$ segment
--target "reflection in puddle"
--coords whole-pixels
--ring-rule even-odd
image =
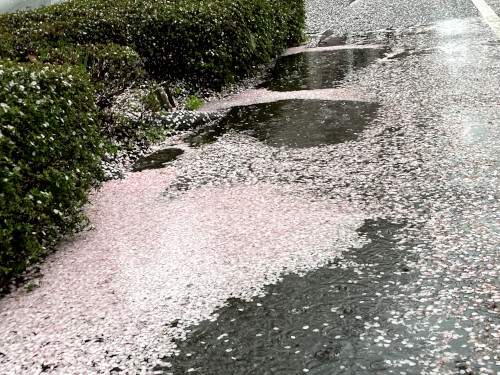
[[[367,66],[376,60],[384,56],[385,49],[346,49],[335,51],[309,52],[279,57],[268,81],[262,86],[273,91],[284,91],[307,90],[330,88],[339,86],[349,74],[356,70],[363,68]]]
[[[331,30],[326,30],[321,36],[317,47],[327,47],[349,45],[393,45],[398,40],[410,35],[415,36],[413,35],[431,34],[435,28],[435,24],[431,24],[429,25],[420,25],[396,29],[384,29],[355,34],[345,34],[341,35]]]
[[[176,159],[179,155],[183,154],[183,150],[176,148],[170,148],[157,151],[145,157],[141,158],[134,164],[133,169],[134,172],[142,171],[148,169],[152,169],[161,168],[167,163]]]
[[[325,33],[321,39],[318,45],[318,47],[326,47],[339,46],[346,45],[347,43],[347,36],[331,35]]]
[[[387,29],[385,30],[380,30],[368,32],[361,34],[355,35],[351,35],[347,36],[346,42],[349,44],[384,44],[389,45],[400,36],[403,31],[399,30],[391,29]]]
[[[360,34],[348,34],[340,35],[331,30],[325,31],[321,36],[318,47],[328,47],[346,45],[357,45],[380,44],[388,44],[396,38],[396,31],[391,29],[387,30],[382,30],[367,32]]]
[[[186,373],[190,369],[198,369],[198,373],[207,374],[297,374],[305,372],[312,374],[376,374],[385,370],[396,373],[416,374],[406,365],[391,369],[395,359],[406,359],[420,350],[420,343],[410,348],[404,345],[414,332],[408,332],[405,325],[392,323],[398,313],[398,305],[391,296],[401,293],[401,286],[410,284],[418,276],[406,263],[407,254],[396,248],[394,236],[400,232],[402,226],[383,221],[370,220],[358,231],[372,241],[361,248],[345,252],[345,257],[302,277],[294,274],[284,276],[282,282],[268,287],[266,295],[251,302],[245,302],[239,299],[231,299],[226,307],[219,310],[219,316],[216,322],[205,321],[191,330],[186,341],[177,343],[181,354],[167,359],[174,366],[168,370],[176,374]]]
[[[339,143],[356,139],[357,135],[373,120],[379,107],[377,103],[350,101],[298,100],[286,100],[282,101],[232,108],[225,117],[215,125],[201,130],[189,140],[192,146],[214,142],[218,137],[230,130],[243,131],[250,135],[271,146],[277,147],[286,146],[293,148],[304,148]]]

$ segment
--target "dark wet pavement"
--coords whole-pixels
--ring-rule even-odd
[[[406,258],[414,256],[395,248],[395,236],[404,225],[382,221],[369,220],[357,231],[371,242],[359,249],[345,253],[345,257],[335,260],[327,266],[300,276],[295,274],[285,275],[281,283],[267,287],[265,297],[256,298],[250,303],[237,299],[229,300],[226,306],[218,311],[218,319],[215,323],[205,322],[191,329],[187,341],[178,342],[180,354],[171,360],[173,373],[180,374],[190,372],[205,374],[297,374],[305,372],[317,374],[415,373],[416,362],[408,358],[408,347],[418,333],[394,323],[393,319],[399,319],[401,307],[391,296],[403,292],[406,285],[413,282],[419,276],[413,267],[408,266]],[[417,354],[422,343],[411,347],[412,357]],[[403,360],[395,369],[394,364],[396,359]]]
[[[167,148],[156,151],[151,154],[144,157],[138,159],[133,166],[132,169],[133,172],[137,172],[142,171],[147,169],[151,169],[162,168],[168,163],[176,159],[176,158],[184,153],[183,149],[173,148]]]

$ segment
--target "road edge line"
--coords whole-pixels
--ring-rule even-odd
[[[483,0],[471,0],[479,11],[487,23],[494,32],[500,39],[500,18],[490,6]]]

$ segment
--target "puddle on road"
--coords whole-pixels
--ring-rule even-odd
[[[339,35],[334,32],[335,31],[330,30],[326,30],[321,36],[318,45],[318,47],[325,47],[338,46],[345,45],[347,44],[348,36],[344,35]]]
[[[339,35],[332,33],[324,33],[321,38],[318,44],[318,47],[329,47],[349,45],[359,45],[378,44],[382,44],[392,37],[394,36],[391,33],[389,38],[387,35],[379,35],[375,33],[364,34],[358,35]]]
[[[401,32],[400,30],[390,29],[381,29],[383,30],[370,31],[362,34],[354,35],[348,35],[346,38],[346,44],[359,44],[363,45],[370,44],[381,44],[388,45],[395,40],[400,36]]]
[[[180,155],[184,153],[184,151],[180,149],[176,148],[167,148],[155,152],[145,157],[138,159],[134,165],[132,171],[137,172],[149,169],[163,168],[165,164],[174,160]]]
[[[199,130],[189,141],[192,146],[214,142],[221,135],[231,130],[242,131],[271,146],[278,147],[285,146],[293,148],[305,148],[338,143],[356,139],[357,135],[375,118],[379,105],[371,102],[311,100],[285,100],[281,101],[232,108],[225,117],[214,125]]]
[[[434,24],[423,24],[410,27],[395,29],[382,29],[356,34],[339,34],[332,30],[325,31],[320,37],[318,47],[327,47],[349,45],[380,45],[389,46],[394,44],[398,40],[408,36],[423,35],[428,35],[432,33],[435,26]]]
[[[386,51],[385,49],[346,49],[335,51],[307,52],[280,57],[271,73],[268,81],[261,86],[273,91],[284,91],[307,90],[333,88],[342,84],[346,77],[353,72],[362,68],[366,67],[378,59],[383,57]]]
[[[427,49],[425,50],[405,50],[390,54],[386,57],[386,59],[391,60],[398,59],[402,59],[410,57],[415,57],[428,55],[433,53],[433,49]]]
[[[248,303],[236,298],[228,301],[228,305],[218,311],[219,316],[216,322],[205,321],[189,331],[187,340],[178,342],[179,355],[164,359],[174,365],[168,371],[178,374],[189,372],[208,374],[296,374],[306,372],[313,374],[364,374],[395,373],[418,374],[417,369],[409,364],[403,364],[395,369],[390,366],[396,360],[407,360],[418,353],[423,342],[410,340],[416,345],[410,348],[407,341],[416,334],[408,331],[406,325],[394,322],[401,319],[397,302],[391,297],[402,293],[402,286],[411,285],[418,275],[407,262],[407,257],[415,257],[396,248],[395,234],[400,232],[402,226],[383,221],[370,221],[358,230],[372,241],[363,247],[345,252],[345,257],[302,277],[292,274],[284,276],[282,282],[267,287],[265,296]]]

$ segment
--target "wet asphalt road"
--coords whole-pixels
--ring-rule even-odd
[[[178,343],[179,351],[170,360],[174,368],[158,368],[158,372],[220,374],[500,374],[500,244],[499,169],[500,147],[500,42],[469,1],[364,1],[324,2],[308,1],[308,30],[311,34],[322,33],[320,46],[350,43],[383,45],[384,57],[360,63],[360,55],[353,51],[350,64],[331,67],[344,58],[332,52],[329,66],[322,55],[303,57],[270,76],[267,88],[290,90],[321,88],[321,76],[328,87],[338,85],[376,97],[377,113],[368,125],[352,119],[358,126],[356,139],[330,140],[330,144],[340,142],[336,147],[302,148],[293,137],[270,131],[264,134],[252,124],[265,122],[271,130],[276,122],[293,123],[292,107],[307,112],[308,103],[262,109],[262,105],[245,113],[246,123],[233,110],[223,130],[211,129],[193,138],[199,143],[210,143],[201,159],[185,170],[168,192],[210,184],[247,183],[250,179],[294,185],[297,193],[313,193],[319,198],[344,198],[373,215],[359,231],[369,242],[363,248],[347,250],[343,257],[321,269],[299,277],[293,274],[284,277],[282,282],[268,287],[266,296],[248,302],[233,300],[217,312],[218,319],[192,328],[187,340]],[[217,144],[237,138],[236,129],[271,146],[281,137],[275,152],[272,165],[254,164],[242,154],[230,154]],[[305,117],[321,122],[321,111],[315,110],[296,121],[303,124]],[[277,70],[286,63],[278,60]],[[246,147],[241,139],[240,151]]]
[[[209,320],[188,328],[179,320],[166,324],[166,330],[187,332],[187,339],[177,341],[177,349],[163,358],[169,365],[156,366],[156,373],[243,374],[500,374],[500,206],[499,202],[500,106],[500,40],[487,26],[470,0],[446,1],[349,1],[307,0],[308,30],[312,43],[379,46],[369,53],[359,50],[320,52],[280,60],[265,86],[273,90],[309,90],[333,87],[348,89],[372,100],[349,101],[295,100],[232,109],[223,121],[189,136],[181,146],[202,149],[187,158],[168,162],[180,172],[164,194],[172,199],[204,186],[215,187],[267,183],[286,193],[318,202],[329,200],[346,202],[362,211],[367,220],[356,230],[365,245],[345,249],[341,256],[303,275],[289,270],[280,281],[268,286],[250,301],[232,298]],[[182,154],[176,150],[161,154],[167,161]],[[499,12],[500,1],[492,1],[490,5]]]

